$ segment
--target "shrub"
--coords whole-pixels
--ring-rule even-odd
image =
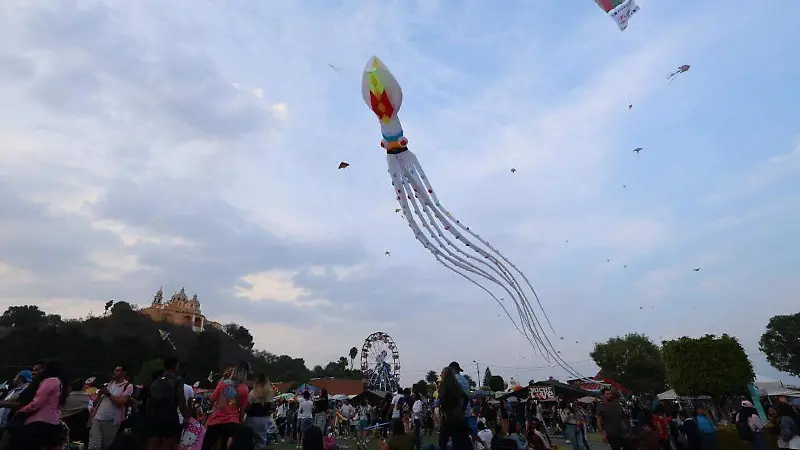
[[[749,450],[750,448],[749,444],[740,438],[738,431],[734,425],[718,425],[717,432],[718,446],[720,449],[731,450]],[[769,449],[777,450],[777,445],[775,439],[772,438],[770,433],[766,432]]]

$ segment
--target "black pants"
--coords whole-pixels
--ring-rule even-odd
[[[448,441],[452,439],[453,450],[472,450],[472,443],[470,439],[470,429],[465,419],[455,422],[443,422],[440,427],[439,444],[439,449],[446,449]]]
[[[608,443],[612,450],[629,450],[630,448],[627,438],[617,436],[613,436],[607,435],[607,439]]]
[[[414,419],[413,423],[414,425],[414,448],[417,450],[421,450],[422,446],[422,421],[419,419]]]
[[[228,444],[228,440],[233,437],[239,425],[234,423],[226,423],[224,424],[212,425],[207,427],[206,433],[203,444],[202,450],[209,450],[214,448],[215,444],[220,443],[220,449],[226,449]]]
[[[280,417],[275,420],[275,421],[278,430],[280,438],[284,438],[286,430],[286,425],[287,421],[285,417]]]

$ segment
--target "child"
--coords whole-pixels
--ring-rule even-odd
[[[192,405],[189,409],[189,423],[182,433],[179,445],[179,450],[199,450],[202,448],[205,435],[206,429],[199,420],[201,413],[201,408],[197,405]]]
[[[640,450],[662,450],[662,446],[659,433],[654,427],[652,423],[646,422],[643,425],[639,434]]]

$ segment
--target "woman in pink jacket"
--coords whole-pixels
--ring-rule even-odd
[[[69,393],[67,386],[64,381],[63,366],[60,361],[52,360],[45,363],[40,373],[34,378],[31,387],[36,389],[34,399],[16,412],[25,416],[25,421],[22,429],[23,447],[19,450],[57,450],[63,445],[64,434],[61,427],[61,410]]]

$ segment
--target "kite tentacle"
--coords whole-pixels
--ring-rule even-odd
[[[505,290],[514,302],[521,320],[525,318],[519,304],[514,297],[514,293],[509,290],[508,286],[486,271],[460,256],[458,252],[470,258],[472,256],[465,253],[451,242],[447,246],[442,239],[446,237],[425,206],[418,202],[415,186],[409,184],[409,178],[393,172],[391,177],[395,180],[394,184],[402,184],[404,197],[399,198],[405,209],[409,203],[413,206],[413,211],[421,224],[427,230],[431,237],[439,246],[442,250],[431,249],[434,255],[440,255],[452,264],[466,271],[479,276],[495,284]],[[537,336],[533,336],[535,342],[521,329],[517,326],[516,322],[512,319],[516,327],[537,350],[543,355],[547,354],[543,343]],[[407,169],[402,163],[398,163],[395,168],[401,173],[407,174]],[[505,306],[501,305],[507,315],[511,318]],[[412,217],[409,209],[405,215]],[[421,236],[432,246],[427,237]],[[481,286],[485,291],[487,289]],[[480,262],[484,262],[476,258]]]
[[[413,170],[408,170],[409,174],[423,188],[416,192],[423,196],[423,203],[427,202],[429,207],[439,214],[439,219],[445,224],[449,218],[459,228],[463,230],[487,247],[522,276],[536,299],[540,309],[552,330],[552,325],[536,293],[527,277],[512,263],[496,249],[478,235],[462,224],[441,205],[415,155],[409,151],[405,151],[402,160],[408,159],[406,166],[410,166]],[[585,378],[565,361],[560,356],[539,322],[537,315],[528,302],[525,295],[521,295],[522,301],[517,305],[521,318],[534,339],[540,342],[546,350],[540,353],[547,359],[548,354],[554,358],[559,366],[581,379]],[[458,239],[492,261],[505,272],[509,274],[515,291],[517,286],[521,286],[498,259],[473,245],[469,245],[465,237],[454,230],[451,223],[449,231]],[[528,333],[522,333],[530,340]],[[419,178],[413,173],[418,172]],[[513,295],[512,299],[517,303]]]
[[[406,193],[400,188],[404,188],[401,178],[396,175],[399,168],[393,164],[393,158],[389,158],[389,172],[392,177],[394,190],[408,224],[414,233],[417,240],[427,249],[431,252],[436,260],[445,267],[472,283],[484,291],[494,299],[511,321],[514,326],[520,333],[524,334],[501,300],[487,288],[469,276],[461,271],[471,271],[466,267],[460,267],[457,261],[454,261],[446,255],[442,255],[427,238],[413,219],[410,208],[406,199]],[[533,346],[535,344],[528,339]]]
[[[434,204],[423,187],[419,178],[401,155],[397,155],[402,162],[398,164],[402,169],[402,175],[401,179],[405,186],[410,182],[409,191],[406,196],[414,206],[414,213],[419,217],[422,224],[429,232],[431,236],[450,257],[471,268],[470,272],[479,275],[504,289],[515,304],[522,323],[532,333],[523,333],[527,338],[536,340],[535,346],[542,356],[549,362],[550,358],[550,353],[537,328],[533,323],[530,309],[526,307],[527,299],[509,272],[501,265],[491,265],[486,260],[492,256],[459,233],[452,231],[453,226]],[[447,237],[446,233],[439,227],[440,222],[455,238],[484,258],[478,258],[466,252]],[[483,266],[501,278],[503,282],[479,266]],[[422,213],[417,198],[421,204]],[[412,152],[406,151],[402,155]]]
[[[441,207],[442,212],[460,228],[476,239],[492,251],[517,272],[523,279],[533,294],[535,299],[547,322],[552,332],[556,333],[549,318],[547,315],[535,290],[525,274],[514,264],[488,242],[455,219],[446,208]],[[426,176],[424,170],[415,155],[412,152],[408,157],[416,171],[419,173],[421,180],[425,187],[433,202],[437,206],[442,206],[436,194]]]

